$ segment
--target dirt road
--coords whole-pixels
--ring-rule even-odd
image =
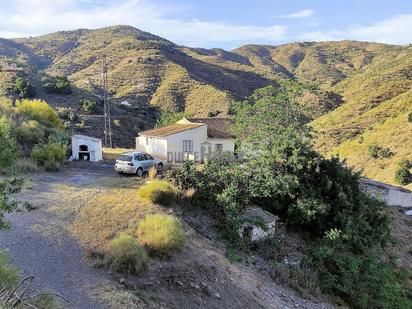
[[[97,170],[73,168],[75,169],[66,169],[56,174],[40,173],[27,178],[28,186],[21,195],[21,199],[31,203],[39,209],[33,211],[13,213],[7,216],[11,224],[11,229],[0,232],[0,248],[9,250],[13,263],[21,269],[24,275],[34,275],[36,288],[41,291],[60,294],[72,302],[74,306],[65,306],[76,308],[106,308],[101,302],[90,297],[87,291],[92,289],[96,286],[111,284],[107,273],[92,268],[84,258],[84,251],[80,247],[76,240],[67,233],[53,233],[46,235],[37,231],[34,227],[54,222],[53,214],[47,210],[52,204],[41,197],[44,192],[51,189],[51,185],[59,182],[72,185],[80,186],[89,184],[99,178],[112,174],[112,170],[110,166],[101,165]]]
[[[131,277],[123,275],[112,275],[107,271],[91,267],[84,257],[85,250],[70,229],[83,205],[109,191],[116,192],[119,181],[124,187],[132,184],[139,185],[134,177],[119,177],[114,173],[111,165],[103,164],[73,164],[57,173],[38,173],[27,177],[25,188],[20,195],[22,199],[30,202],[39,209],[29,212],[15,213],[8,216],[12,227],[7,231],[0,231],[0,244],[3,249],[8,249],[15,264],[21,268],[24,274],[34,274],[38,290],[59,293],[72,302],[72,308],[259,308],[296,308],[321,309],[332,308],[331,304],[304,299],[291,290],[277,284],[269,274],[248,263],[230,263],[225,254],[225,248],[214,238],[206,237],[197,231],[189,221],[197,221],[200,226],[207,227],[205,219],[195,210],[190,220],[184,224],[188,235],[188,243],[186,248],[168,260],[151,257],[147,270],[141,276]],[[76,207],[70,204],[73,198],[77,201]],[[131,201],[140,207],[138,199]],[[102,187],[96,183],[104,183],[106,187]],[[164,209],[169,213],[177,210]],[[212,231],[212,224],[208,230],[209,235]],[[95,216],[89,220],[99,220]],[[135,197],[134,188],[131,192]]]

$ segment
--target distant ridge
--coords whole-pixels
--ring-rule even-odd
[[[0,39],[0,96],[17,98],[11,90],[13,79],[18,75],[23,75],[36,87],[38,96],[56,107],[66,107],[80,115],[80,121],[84,121],[83,132],[101,132],[101,111],[96,115],[82,115],[78,102],[86,97],[100,102],[101,94],[101,57],[106,54],[109,64],[109,80],[114,117],[119,120],[119,125],[114,128],[115,138],[119,146],[132,145],[133,138],[138,132],[152,127],[161,110],[184,111],[194,117],[221,116],[228,115],[233,100],[242,100],[256,89],[269,85],[288,87],[291,98],[304,106],[308,120],[313,120],[312,125],[319,132],[316,144],[319,150],[328,155],[339,154],[358,170],[362,170],[366,176],[393,184],[393,175],[397,162],[402,158],[412,158],[412,131],[408,116],[412,109],[412,47],[352,41],[290,43],[276,46],[264,45],[245,45],[233,50],[193,48],[178,45],[168,40],[124,24],[100,29],[63,31],[36,37],[13,39]],[[63,75],[69,78],[73,86],[73,93],[69,96],[46,94],[41,87],[41,78],[50,75]],[[394,153],[390,158],[371,159],[368,155],[368,146],[374,142]],[[79,123],[70,123],[72,130],[77,133]]]

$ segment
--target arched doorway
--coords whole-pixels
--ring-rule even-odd
[[[87,145],[80,145],[79,148],[79,160],[91,161],[90,160],[90,153]]]

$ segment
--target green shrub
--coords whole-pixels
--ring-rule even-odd
[[[131,236],[126,234],[121,234],[118,236],[109,243],[108,254],[108,264],[111,270],[118,272],[127,272],[131,274],[137,274],[144,270],[146,267],[148,259],[146,251],[144,247],[135,239]]]
[[[408,122],[412,123],[412,113],[411,111],[408,115]]]
[[[183,248],[186,242],[186,235],[178,219],[170,215],[162,214],[155,214],[153,215],[148,215],[138,223],[136,230],[136,235],[140,243],[160,255],[169,256],[175,251]]]
[[[66,147],[58,143],[51,143],[47,143],[49,144],[37,145],[32,149],[31,157],[39,162],[48,171],[56,171],[60,168],[66,157]]]
[[[14,92],[21,98],[31,98],[35,96],[36,94],[35,88],[28,83],[27,79],[26,79],[22,77],[17,77],[14,82],[13,89]]]
[[[47,93],[65,94],[69,94],[72,92],[70,83],[67,77],[65,76],[60,76],[56,77],[46,77],[42,78],[42,83],[44,88]]]
[[[20,144],[34,144],[42,141],[45,137],[46,132],[46,128],[36,120],[27,120],[20,124],[16,129],[17,140],[18,140]]]
[[[6,213],[10,213],[18,208],[20,204],[17,200],[11,197],[20,192],[23,184],[23,178],[11,177],[13,178],[0,178],[0,229],[8,228],[9,224],[4,217]]]
[[[40,100],[30,100],[24,99],[26,100],[18,101],[16,103],[17,113],[24,116],[28,117],[30,119],[35,120],[39,122],[46,127],[50,127],[61,128],[62,124],[58,114],[44,101]]]
[[[137,191],[139,197],[153,203],[156,203],[164,205],[170,205],[175,200],[176,194],[175,190],[171,186],[168,182],[164,181],[156,180],[152,180],[139,188],[138,193]]]
[[[81,101],[80,102],[80,106],[82,110],[86,113],[91,114],[95,113],[98,111],[97,104],[95,101],[91,101],[91,100],[86,99]]]
[[[58,116],[59,114],[60,119],[68,120],[70,119],[71,109],[67,107],[58,107],[57,110]]]
[[[381,158],[387,158],[392,156],[393,155],[392,151],[388,148],[382,148],[375,143],[368,146],[368,155],[372,158],[376,159]]]
[[[11,265],[9,259],[9,255],[4,251],[0,251],[0,284],[2,284],[6,283],[12,286],[14,286],[18,284],[20,280],[20,271],[15,267]]]
[[[181,171],[174,172],[170,175],[179,189],[196,188],[196,202],[208,207],[226,236],[235,235],[240,215],[244,207],[251,203],[262,207],[278,215],[289,223],[305,229],[314,237],[321,237],[326,232],[334,228],[341,230],[347,237],[346,241],[349,247],[356,252],[366,250],[372,246],[386,243],[389,235],[389,222],[383,203],[369,197],[360,190],[359,183],[359,175],[355,173],[338,158],[325,159],[313,149],[311,129],[304,125],[304,117],[299,106],[290,101],[288,95],[280,89],[269,89],[258,90],[248,101],[234,104],[232,109],[234,122],[230,129],[236,137],[237,147],[240,159],[235,160],[229,156],[215,157],[201,170],[190,164],[185,164]]]
[[[50,143],[54,143],[59,144],[65,147],[68,145],[70,138],[69,134],[61,130],[57,129],[51,129],[51,131],[48,137],[49,144]]]
[[[382,262],[370,255],[356,255],[338,250],[326,245],[321,245],[314,249],[308,261],[309,265],[316,271],[320,279],[320,286],[322,291],[340,299],[354,308],[364,309],[375,308],[411,308],[412,302],[408,298],[406,284],[397,278],[400,278],[399,274],[395,272],[391,266]]]
[[[183,112],[173,112],[163,111],[161,114],[160,118],[157,120],[156,125],[158,127],[166,126],[172,124],[173,124],[185,117],[188,118],[190,117],[190,114]]]
[[[50,172],[55,172],[59,171],[62,165],[62,163],[54,160],[48,160],[43,163],[43,168],[44,166],[45,171]]]
[[[412,166],[412,162],[406,159],[403,160],[402,160],[398,163],[398,167],[395,173],[395,181],[400,184],[402,185],[406,185],[412,182],[412,175],[410,171],[410,169]]]
[[[17,146],[15,139],[12,133],[11,124],[9,120],[0,118],[0,169],[9,168],[14,162],[18,155]]]

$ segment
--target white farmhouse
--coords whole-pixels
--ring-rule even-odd
[[[235,144],[234,137],[230,134],[229,129],[231,122],[229,118],[184,118],[174,124],[145,131],[140,133],[136,140],[136,150],[146,152],[161,159],[166,160],[170,163],[180,163],[185,160],[189,159],[198,162],[203,162],[211,157],[212,153],[217,151],[222,152],[234,152]]]
[[[89,136],[74,134],[76,135],[72,135],[72,159],[75,160],[98,161],[102,160],[102,140],[98,138],[90,137]]]

